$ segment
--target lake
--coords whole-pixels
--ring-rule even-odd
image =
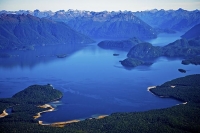
[[[145,111],[153,109],[167,108],[181,103],[174,99],[158,97],[147,91],[147,87],[161,84],[172,79],[192,74],[200,73],[200,66],[188,65],[186,66],[181,64],[181,59],[176,58],[174,59],[170,59],[163,57],[158,58],[155,63],[150,66],[139,66],[130,70],[123,67],[119,61],[126,58],[127,52],[123,51],[102,49],[94,43],[79,49],[65,47],[47,48],[43,51],[37,49],[33,51],[16,53],[16,57],[5,59],[0,59],[0,97],[2,98],[9,97],[31,85],[36,84],[42,84],[42,85],[50,83],[57,89],[63,92],[63,97],[60,101],[49,103],[56,108],[56,111],[42,114],[41,120],[47,123],[72,120],[77,119],[84,119],[101,115],[108,115],[115,112],[126,112]],[[179,38],[178,34],[173,35],[163,34],[156,39],[152,40],[156,45],[163,45],[162,42],[169,43]],[[54,54],[66,53],[70,54],[65,58],[56,58]],[[187,70],[187,73],[181,73],[177,70],[180,68]],[[120,55],[118,56],[113,56],[114,52]]]

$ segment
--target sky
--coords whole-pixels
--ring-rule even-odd
[[[97,11],[106,11],[104,10],[111,11],[119,11],[119,10],[123,11],[127,10],[128,11],[141,11],[155,9],[162,9],[169,10],[171,9],[176,10],[180,8],[187,10],[193,10],[200,9],[200,0],[0,0],[0,10],[14,11],[21,10],[29,10],[34,11],[32,10],[38,9],[41,11],[51,10],[52,11],[65,10],[72,9],[76,10],[76,9],[80,10]]]

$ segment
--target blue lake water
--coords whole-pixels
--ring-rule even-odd
[[[178,32],[174,34],[172,34],[162,33],[158,35],[159,36],[155,39],[148,40],[148,42],[154,45],[155,46],[164,46],[177,40],[177,39],[181,39],[181,36],[184,34],[182,32]]]
[[[130,70],[124,68],[119,61],[126,58],[127,52],[116,50],[107,50],[99,48],[96,43],[94,43],[76,51],[71,50],[70,55],[65,58],[57,58],[52,56],[53,52],[49,52],[45,56],[45,52],[40,52],[36,49],[34,53],[41,55],[44,55],[38,58],[32,53],[24,52],[24,55],[9,59],[0,59],[0,97],[2,98],[9,97],[29,86],[35,84],[45,84],[49,83],[64,93],[63,98],[57,103],[50,103],[56,107],[56,111],[42,114],[42,117],[38,119],[47,122],[54,122],[89,118],[98,115],[110,114],[116,112],[124,112],[145,111],[147,110],[164,108],[174,106],[180,103],[180,101],[168,98],[160,98],[147,91],[147,87],[161,84],[172,79],[192,74],[200,73],[200,66],[188,65],[186,66],[181,64],[181,59],[168,59],[164,57],[158,58],[156,62],[150,66],[139,66]],[[175,37],[170,35],[169,36],[165,35],[166,41],[159,38],[154,40],[155,44],[161,44],[161,41],[167,42],[171,42]],[[180,68],[187,70],[187,73],[181,73],[177,70]],[[113,53],[121,54],[118,56],[113,56]],[[176,38],[179,38],[178,34]],[[55,52],[56,49],[52,50]]]

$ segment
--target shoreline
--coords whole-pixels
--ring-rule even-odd
[[[43,123],[45,122],[39,120],[38,123],[39,125],[43,125],[47,126],[45,125],[59,127],[63,127],[68,124],[73,123],[79,122],[84,120],[86,119],[75,120],[77,119],[73,120],[72,120],[60,122],[47,123]],[[40,105],[37,107],[44,108],[50,108],[50,109],[43,111],[39,112],[34,116],[32,117],[35,119],[39,119],[37,118],[41,117],[41,114],[46,112],[50,112],[55,110],[55,108],[54,108],[49,104],[43,104],[45,105]],[[101,119],[106,117],[110,115],[100,115],[96,117],[87,118],[90,119]]]
[[[83,119],[77,120],[79,119],[75,119],[73,120],[66,121],[60,122],[46,123],[42,123],[44,122],[39,120],[38,123],[40,125],[50,126],[59,127],[63,127],[68,124],[75,123],[85,120],[87,119]],[[91,120],[92,119],[102,119],[110,115],[100,115],[96,117],[86,118]]]
[[[151,89],[158,87],[156,86],[149,86],[147,89],[147,91],[156,96],[158,96],[152,92],[151,93]]]
[[[180,105],[185,105],[189,102],[182,102],[184,103],[177,104],[177,106]]]
[[[96,118],[97,119],[102,119],[110,115],[101,115]]]
[[[151,90],[152,89],[156,88],[158,86],[149,86],[147,89],[147,91],[158,97],[163,98],[170,98],[170,96],[162,96],[154,94]],[[177,86],[170,86],[172,89],[176,87]]]
[[[158,97],[163,98],[170,98],[170,96],[160,96],[155,94],[150,90],[157,87],[158,86],[156,86],[149,86],[147,89],[147,91]],[[176,104],[177,105],[182,105],[183,104],[184,105],[188,103],[189,102],[185,102],[181,101],[184,103]],[[170,86],[172,89],[176,87],[177,86]],[[179,101],[181,100],[174,98],[175,99]]]
[[[41,114],[46,112],[50,112],[55,110],[55,108],[54,108],[49,104],[45,104],[37,107],[44,108],[50,108],[50,109],[43,111],[39,112],[34,116],[32,117],[35,119],[39,118],[40,116],[41,118]]]
[[[79,122],[82,120],[69,120],[71,121],[57,122],[46,124],[42,122],[44,121],[38,121],[39,126],[40,125],[49,126],[59,127],[63,127],[68,124],[73,123]]]
[[[67,121],[60,122],[44,123],[44,122],[39,120],[38,123],[40,125],[59,127],[63,127],[68,124],[79,122],[84,120],[88,119],[92,120],[90,119],[102,119],[110,115],[99,115],[99,116],[87,118],[85,119],[78,119],[80,120],[76,119]],[[49,104],[45,104],[37,107],[46,108],[51,108],[48,110],[37,113],[37,115],[36,116],[32,116],[36,119],[42,116],[41,115],[41,114],[46,112],[50,112],[55,110],[55,108],[54,108]],[[169,96],[159,96],[155,94],[150,90],[157,87],[158,86],[149,86],[148,88],[147,86],[147,91],[148,91],[154,95],[161,98],[169,98]],[[182,103],[176,105],[187,104],[187,102],[186,102]],[[175,88],[177,86],[170,86],[171,88]]]
[[[42,122],[44,121],[38,120],[38,124],[40,125],[51,126],[59,127],[63,127],[68,124],[73,123],[79,122],[87,119],[79,119],[81,120],[74,119],[76,120],[72,120],[60,122],[46,123]],[[50,109],[43,111],[39,112],[34,116],[32,117],[35,119],[39,119],[37,118],[41,117],[41,114],[46,112],[50,112],[55,110],[55,108],[54,108],[49,104],[43,104],[45,105],[41,105],[37,107],[44,108],[50,108]],[[102,119],[110,115],[100,115],[96,117],[87,118],[90,119]]]
[[[8,115],[7,111],[6,113],[6,108],[1,115],[0,113],[0,118],[2,118]]]

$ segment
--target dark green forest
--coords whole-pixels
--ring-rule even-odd
[[[182,60],[182,64],[187,65],[192,64],[196,65],[200,65],[200,56],[194,56],[196,57],[187,58],[189,59]]]
[[[109,116],[102,119],[89,119],[75,123],[68,124],[63,128],[48,126],[43,126],[38,124],[37,120],[34,120],[32,116],[43,109],[35,107],[37,104],[44,101],[41,96],[41,101],[39,101],[31,103],[31,100],[26,100],[19,106],[15,104],[19,101],[11,101],[17,97],[20,102],[21,98],[19,98],[28,92],[22,91],[24,93],[14,95],[13,98],[7,99],[1,99],[0,105],[2,112],[6,107],[13,106],[13,112],[9,115],[5,117],[0,119],[0,131],[3,133],[21,132],[19,133],[28,132],[38,132],[42,133],[53,132],[61,132],[96,133],[100,132],[107,133],[119,133],[124,132],[128,133],[132,132],[137,133],[145,133],[143,132],[157,133],[164,132],[169,133],[173,132],[180,133],[188,133],[192,132],[196,133],[200,132],[200,98],[199,94],[200,90],[200,74],[197,74],[175,79],[167,82],[149,91],[159,96],[164,96],[174,98],[188,103],[186,104],[181,104],[170,108],[153,110],[142,112],[116,113],[114,113]],[[55,98],[59,98],[62,96],[60,92],[51,94],[50,88],[48,95],[56,95],[46,101],[51,100]],[[36,95],[40,91],[35,91]]]

